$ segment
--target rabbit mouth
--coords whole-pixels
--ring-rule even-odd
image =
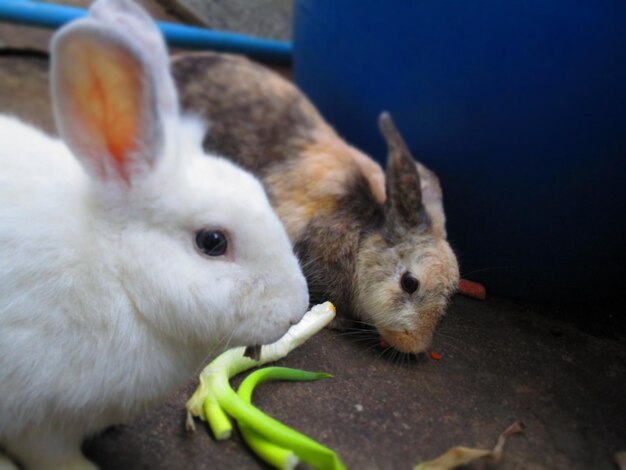
[[[404,330],[400,331],[388,330],[380,330],[381,337],[388,345],[401,352],[416,354],[423,352],[430,346],[432,339],[432,332],[427,332]]]
[[[261,355],[262,345],[250,345],[252,346],[247,346],[244,352],[244,357],[247,357],[256,361],[260,360]]]

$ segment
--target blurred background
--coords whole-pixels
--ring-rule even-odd
[[[384,147],[375,127],[376,117],[385,108],[393,113],[416,158],[435,170],[442,180],[450,239],[460,257],[462,275],[484,283],[490,292],[515,298],[561,304],[606,302],[623,297],[626,275],[626,74],[626,3],[621,1],[521,1],[463,0],[395,2],[392,9],[384,2],[298,0],[295,12],[295,80],[346,138],[384,163]]]
[[[464,277],[483,283],[490,293],[546,307],[546,311],[605,332],[626,331],[626,316],[620,315],[626,276],[626,136],[626,5],[622,0],[582,0],[573,4],[565,0],[500,2],[493,0],[401,1],[395,2],[344,0],[340,2],[325,0],[139,0],[156,18],[279,41],[284,53],[281,58],[260,57],[294,80],[344,138],[385,165],[386,154],[375,122],[380,111],[390,110],[416,158],[434,170],[442,181],[450,241],[458,255]],[[0,30],[0,60],[13,52],[45,55],[50,31],[5,23]],[[19,96],[33,97],[32,83],[20,79],[26,73],[45,72],[35,67],[35,71],[0,69],[7,84],[14,87],[11,103],[0,103],[1,109],[32,108],[29,99],[19,100]],[[58,4],[85,7],[89,0],[62,0]],[[46,116],[41,116],[42,126],[52,128]]]

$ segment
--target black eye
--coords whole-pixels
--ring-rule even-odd
[[[419,282],[410,272],[405,272],[401,278],[401,285],[403,290],[408,293],[411,294],[418,290],[419,286]]]
[[[200,230],[196,236],[196,244],[200,251],[208,256],[217,257],[225,254],[227,250],[228,242],[226,235],[221,230]]]

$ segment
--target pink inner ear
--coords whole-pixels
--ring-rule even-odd
[[[69,53],[74,72],[66,74],[67,84],[73,97],[73,109],[84,133],[83,137],[99,142],[106,147],[113,164],[120,172],[124,179],[128,178],[129,153],[137,149],[141,130],[142,70],[139,62],[123,50],[115,47],[104,48],[99,44],[86,40],[72,44]]]

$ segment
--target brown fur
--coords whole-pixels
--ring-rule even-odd
[[[416,165],[392,122],[382,119],[381,127],[390,145],[390,156],[386,173],[371,159],[346,143],[326,124],[312,104],[292,84],[265,68],[242,58],[224,54],[200,53],[181,56],[173,60],[173,74],[179,89],[183,109],[198,115],[210,124],[203,144],[207,150],[226,156],[259,176],[293,243],[308,282],[312,302],[333,301],[342,320],[357,319],[374,325],[390,344],[402,351],[419,352],[428,346],[435,326],[458,282],[458,266],[445,238],[445,219],[441,205],[441,191],[436,176],[421,165]],[[415,273],[422,285],[416,293],[409,294],[401,289],[399,279],[406,270]]]
[[[304,228],[303,221],[320,212],[331,213],[336,207],[336,200],[345,195],[348,182],[357,172],[366,176],[372,193],[380,202],[384,200],[384,177],[381,168],[359,151],[347,145],[323,120],[315,108],[293,85],[265,68],[240,57],[224,54],[202,53],[174,57],[172,71],[181,94],[181,106],[187,111],[208,119],[211,124],[204,143],[206,149],[231,158],[263,179],[268,193],[292,240],[296,239]],[[277,165],[282,171],[274,171]]]

